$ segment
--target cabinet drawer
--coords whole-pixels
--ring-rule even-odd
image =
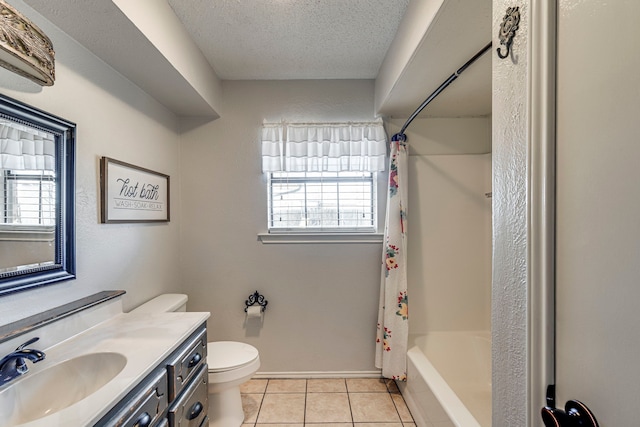
[[[141,391],[128,398],[125,399],[127,406],[121,410],[108,423],[98,425],[106,425],[116,427],[144,427],[151,426],[158,423],[164,415],[168,406],[167,377],[167,371],[163,370],[151,378],[149,382],[144,383]]]
[[[169,427],[200,427],[207,417],[208,409],[208,391],[207,387],[208,373],[207,364],[203,364],[200,368],[189,385],[180,396],[178,400],[171,405],[168,413]]]
[[[202,366],[206,364],[207,352],[206,328],[197,333],[188,342],[173,360],[168,363],[167,367],[169,378],[169,401],[174,400],[181,392],[184,387],[198,370]]]

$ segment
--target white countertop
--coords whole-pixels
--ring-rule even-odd
[[[209,313],[178,312],[150,314],[121,313],[65,340],[43,350],[46,354],[46,359],[33,365],[28,361],[30,372],[24,378],[64,361],[86,354],[105,352],[121,353],[128,361],[122,371],[100,389],[74,404],[51,415],[20,425],[26,427],[71,426],[75,427],[92,426],[167,357],[204,322],[208,319]],[[1,388],[0,392],[24,379],[20,378]],[[15,426],[4,419],[0,419],[0,424],[6,427]],[[31,348],[42,349],[35,344]],[[60,393],[65,393],[61,388]]]

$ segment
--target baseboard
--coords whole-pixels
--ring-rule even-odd
[[[258,372],[252,377],[256,379],[267,379],[271,378],[278,379],[297,379],[320,378],[381,378],[381,371],[377,370],[372,371],[308,371],[286,372]]]

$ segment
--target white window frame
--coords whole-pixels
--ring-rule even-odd
[[[262,168],[265,178],[267,198],[266,208],[267,232],[258,234],[259,239],[264,243],[332,243],[336,242],[363,243],[382,243],[382,234],[378,232],[379,215],[378,190],[379,182],[387,161],[387,138],[381,119],[373,122],[312,123],[264,123],[261,136],[262,154]],[[364,172],[372,174],[367,180],[371,185],[371,215],[372,223],[363,228],[357,225],[350,227],[336,225],[335,218],[339,194],[327,198],[328,202],[325,206],[322,197],[309,197],[315,205],[307,210],[306,203],[307,197],[292,197],[291,202],[304,204],[297,208],[306,213],[299,220],[315,215],[325,207],[333,216],[322,226],[300,226],[293,224],[289,227],[273,227],[272,218],[273,207],[272,198],[272,173],[293,174],[289,181],[299,180],[301,174],[308,173],[314,177],[319,173],[327,173],[326,182],[340,182],[333,175],[344,172]],[[318,181],[304,179],[299,182],[306,184]],[[355,202],[353,208],[359,208],[357,199],[350,199]],[[346,202],[343,206],[348,211],[348,206]]]
[[[336,172],[337,176],[333,176],[319,175],[319,173],[310,173],[311,176],[302,177],[298,176],[291,177],[287,176],[275,177],[274,175],[279,174],[286,175],[288,172],[268,173],[268,229],[270,233],[293,232],[366,233],[374,233],[377,229],[377,199],[376,182],[377,174],[374,172],[360,172],[366,176],[361,177],[351,176],[345,176],[348,172],[343,173],[340,177],[341,172]],[[306,187],[307,184],[320,184],[325,183],[330,184],[353,183],[364,182],[370,184],[371,192],[367,194],[363,192],[363,196],[367,196],[367,201],[372,209],[369,213],[371,220],[369,225],[352,227],[347,226],[329,227],[320,225],[318,227],[310,225],[295,227],[277,227],[274,222],[273,184],[285,183],[289,183],[293,184],[298,183]],[[336,198],[337,220],[339,224],[341,220],[341,205],[339,199],[339,191],[337,191]],[[309,214],[305,196],[304,218],[309,218]],[[301,173],[292,173],[292,175],[298,175]]]
[[[27,224],[7,222],[6,211],[6,207],[10,196],[7,192],[9,186],[14,185],[21,180],[28,181],[51,181],[55,186],[55,176],[46,174],[44,179],[39,175],[31,175],[22,171],[4,170],[0,172],[2,183],[2,187],[0,191],[2,199],[2,219],[0,222],[0,241],[54,241],[55,224]],[[42,189],[41,193],[39,197],[42,198]],[[41,204],[40,200],[37,204]]]
[[[270,227],[272,215],[272,173],[266,173],[268,193],[267,208],[267,218],[268,232],[257,235],[261,242],[267,244],[290,243],[381,243],[383,239],[383,234],[378,232],[378,185],[379,173],[371,172],[369,177],[364,178],[371,183],[371,185],[372,219],[372,225],[367,227],[343,227],[339,228],[331,227],[286,228],[282,227]],[[321,178],[314,177],[310,179],[298,177],[289,178],[289,182],[320,182]],[[354,177],[330,177],[321,179],[331,182],[354,181]],[[288,181],[285,177],[277,177],[276,181]]]

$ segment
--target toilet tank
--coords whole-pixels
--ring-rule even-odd
[[[172,312],[182,312],[186,311],[186,305],[188,298],[186,294],[162,294],[137,307],[130,312],[133,313],[149,313]]]

